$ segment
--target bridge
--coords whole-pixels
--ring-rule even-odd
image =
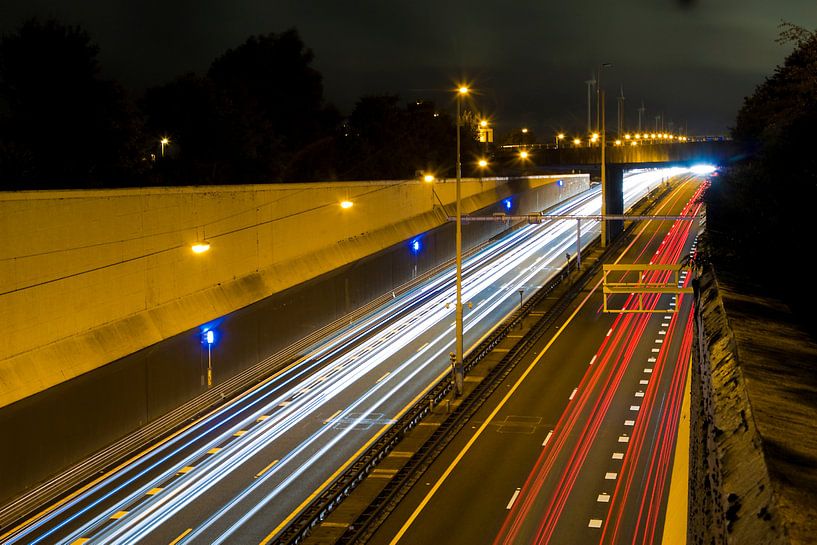
[[[605,145],[605,210],[607,214],[618,215],[623,213],[623,199],[622,190],[624,172],[636,169],[679,166],[688,167],[698,164],[727,165],[733,162],[739,153],[737,147],[731,140],[721,137],[704,137],[682,142],[657,143],[653,140],[615,140]],[[599,173],[601,162],[601,147],[597,145],[585,146],[564,146],[534,145],[499,148],[496,159],[499,164],[513,164],[522,171],[533,168],[537,170],[550,171],[558,169]],[[609,220],[607,233],[608,241],[619,234],[624,224],[619,220]],[[519,162],[519,152],[523,149],[528,151],[527,164]]]

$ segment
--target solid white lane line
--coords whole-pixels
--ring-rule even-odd
[[[547,435],[542,444],[543,447],[548,443],[552,436],[553,432],[552,429]]]
[[[506,510],[510,510],[519,495],[521,491],[520,488],[516,488],[516,489],[507,505],[506,506]]]

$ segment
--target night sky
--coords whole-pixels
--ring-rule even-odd
[[[623,84],[628,128],[634,128],[642,99],[646,108],[645,123],[661,113],[678,128],[687,125],[689,134],[719,134],[731,126],[742,99],[780,63],[792,47],[774,43],[782,20],[817,29],[817,0],[474,0],[470,2],[411,0],[237,0],[230,2],[182,1],[73,0],[69,3],[40,0],[2,0],[0,31],[9,32],[28,16],[55,17],[63,23],[82,25],[101,47],[100,58],[105,75],[121,81],[137,96],[145,89],[188,71],[204,73],[214,57],[244,42],[249,35],[296,28],[315,55],[314,65],[323,75],[327,99],[348,114],[360,95],[389,92],[408,100],[420,98],[435,100],[441,108],[452,106],[448,91],[462,75],[478,90],[477,107],[491,114],[500,129],[528,126],[543,138],[561,129],[573,134],[586,126],[586,81],[599,63],[608,62],[615,66],[604,70],[603,83],[608,95],[608,124],[615,128],[616,104],[613,98]]]

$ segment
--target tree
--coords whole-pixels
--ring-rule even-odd
[[[0,38],[0,139],[0,182],[9,188],[22,187],[42,188],[120,183],[140,169],[144,156],[140,153],[139,121],[122,88],[114,82],[100,79],[97,59],[98,49],[84,30],[75,26],[65,26],[53,20],[42,22],[32,19],[23,23],[17,31]]]
[[[743,149],[743,160],[731,167],[726,175],[716,179],[707,196],[709,230],[717,258],[721,265],[749,276],[789,299],[795,306],[812,304],[814,297],[804,294],[789,281],[791,271],[787,264],[795,260],[803,250],[802,240],[813,232],[814,204],[817,200],[817,155],[814,151],[814,128],[817,124],[817,33],[789,24],[782,24],[781,43],[794,43],[795,47],[782,64],[744,102],[732,132],[736,143]]]
[[[287,171],[287,165],[296,153],[331,133],[338,121],[338,113],[324,102],[322,75],[311,66],[314,53],[305,47],[295,28],[279,34],[273,33],[251,37],[238,48],[229,50],[213,62],[207,74],[222,96],[242,143],[237,150],[240,155],[234,158],[242,165],[240,169],[254,180],[280,179]]]

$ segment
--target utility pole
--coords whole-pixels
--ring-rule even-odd
[[[599,67],[598,72],[596,90],[597,98],[597,114],[596,125],[597,131],[600,130],[600,106],[598,106],[600,103],[600,94],[602,86],[601,82],[602,70],[607,67],[611,67],[614,66],[610,63],[602,63]]]
[[[620,95],[617,100],[618,100],[618,123],[617,132],[618,138],[622,138],[624,133],[624,104],[625,98],[623,94],[623,85],[621,85],[620,91]]]

